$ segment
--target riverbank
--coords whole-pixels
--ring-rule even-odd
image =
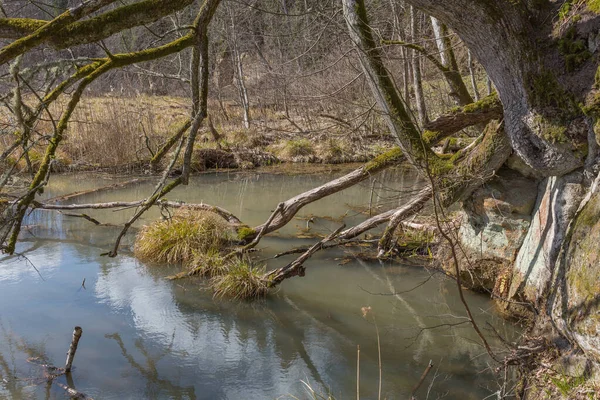
[[[241,110],[235,103],[220,103],[215,100],[209,102],[210,119],[201,129],[195,149],[195,170],[200,171],[210,168],[251,168],[283,162],[300,163],[321,163],[332,164],[367,161],[393,145],[393,138],[375,117],[363,122],[346,121],[343,115],[330,115],[316,110],[311,114],[308,110],[306,115],[295,115],[266,106],[256,106],[251,109],[252,120],[249,128],[244,128]],[[65,135],[65,140],[52,164],[53,171],[97,171],[139,173],[145,172],[148,162],[188,117],[190,100],[186,98],[141,95],[134,97],[117,97],[111,96],[84,98],[74,113]],[[34,169],[41,160],[44,149],[40,144],[29,151],[29,162]],[[16,162],[19,169],[25,171],[29,168],[27,159],[19,159],[16,151],[7,161],[8,167]],[[35,134],[42,135],[52,130],[51,121],[41,121],[35,129]],[[1,135],[0,140],[0,152],[11,145],[11,135]],[[64,106],[58,103],[51,106],[51,112],[57,116]]]

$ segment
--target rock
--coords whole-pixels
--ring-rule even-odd
[[[558,373],[564,376],[577,378],[584,377],[589,371],[590,367],[590,363],[588,358],[580,354],[568,354],[561,357],[557,362],[555,367]]]
[[[518,155],[513,153],[507,160],[505,164],[508,168],[518,172],[522,175],[529,178],[537,179],[541,179],[541,176],[532,168],[527,165]]]
[[[570,228],[568,236],[557,263],[558,267],[555,276],[555,281],[560,284],[553,285],[549,301],[553,322],[560,332],[574,342],[590,357],[598,363],[600,359],[600,253],[599,249],[600,241],[600,193],[596,193],[577,215]]]
[[[535,203],[537,195],[537,182],[508,169],[503,169],[498,172],[497,176],[482,187],[476,190],[468,200],[463,203],[463,216],[460,231],[461,244],[471,253],[481,258],[500,258],[512,263],[530,224],[530,215]]]
[[[537,181],[527,178],[516,172],[507,168],[502,168],[493,179],[477,190],[463,204],[459,234],[461,246],[461,254],[464,250],[461,268],[465,269],[464,280],[470,283],[471,287],[487,290],[505,292],[507,288],[506,282],[501,282],[512,264],[530,226],[531,215],[537,196]]]
[[[539,193],[529,230],[519,251],[514,264],[512,280],[509,293],[510,298],[518,297],[523,300],[538,304],[547,290],[554,271],[561,244],[565,236],[568,225],[578,208],[583,196],[583,175],[580,170],[561,177],[548,177],[539,186]]]

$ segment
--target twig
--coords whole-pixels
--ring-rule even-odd
[[[357,385],[357,400],[360,400],[360,347],[361,346],[357,345],[357,379],[356,377]]]
[[[434,365],[432,361],[433,360],[430,360],[428,365],[425,370],[421,376],[419,381],[418,382],[412,390],[411,395],[411,399],[414,399],[415,394],[423,383],[431,369],[432,369]]]
[[[55,382],[57,386],[58,386],[65,390],[69,396],[73,399],[88,400],[92,400],[94,399],[81,392],[75,389],[63,384],[59,382]]]

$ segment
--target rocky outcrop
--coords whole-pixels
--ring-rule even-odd
[[[475,191],[469,199],[464,202],[461,212],[461,225],[459,231],[463,261],[460,266],[465,272],[462,277],[472,287],[489,291],[505,291],[507,287],[503,282],[505,276],[509,276],[510,269],[524,240],[531,222],[531,216],[537,197],[537,181],[523,176],[515,171],[504,168],[498,171],[497,176]]]
[[[531,225],[515,260],[509,293],[509,299],[518,299],[538,305],[547,293],[555,268],[558,255],[569,224],[576,212],[584,195],[583,182],[583,174],[579,171],[560,177],[546,178],[539,186],[539,194],[532,217]]]
[[[590,200],[578,213],[571,225],[563,248],[558,259],[556,272],[554,276],[554,284],[550,295],[549,306],[554,324],[562,334],[573,342],[586,353],[588,357],[600,363],[600,193],[596,192]]]

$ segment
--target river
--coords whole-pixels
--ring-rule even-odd
[[[0,258],[0,399],[65,399],[65,391],[55,385],[47,386],[41,377],[42,368],[27,359],[31,356],[62,367],[74,325],[82,326],[83,332],[71,376],[56,379],[97,399],[314,399],[305,383],[321,395],[332,394],[337,400],[357,398],[357,346],[360,346],[360,399],[376,399],[379,379],[377,329],[381,340],[382,399],[406,399],[431,359],[435,365],[417,394],[418,399],[481,399],[498,390],[489,359],[465,317],[454,282],[410,262],[377,262],[360,260],[357,248],[327,250],[316,254],[307,264],[306,277],[288,279],[264,301],[249,303],[215,300],[199,279],[167,281],[163,277],[179,271],[174,266],[147,266],[135,259],[131,251],[135,230],[125,238],[119,257],[100,256],[111,248],[119,228],[112,226],[96,226],[85,220],[47,211],[35,211],[27,218],[22,240],[16,250],[24,256]],[[278,202],[340,175],[339,169],[311,174],[284,174],[276,168],[266,172],[210,173],[192,178],[190,186],[177,188],[167,199],[214,204],[227,209],[251,226],[264,222]],[[299,217],[278,233],[262,239],[257,257],[265,259],[291,247],[313,243],[316,239],[298,239],[298,234],[306,235],[307,217],[316,216],[307,233],[327,233],[342,223],[352,224],[364,218],[356,210],[390,208],[403,202],[421,185],[410,172],[398,169],[329,197],[300,211]],[[46,198],[114,183],[125,178],[79,174],[54,176],[44,194]],[[488,322],[504,335],[515,335],[516,328],[499,318],[488,296],[467,292],[466,296],[481,326]],[[151,191],[154,181],[150,180],[126,188],[83,196],[76,201],[86,203],[141,199]],[[103,223],[122,224],[134,210],[89,212]],[[268,268],[283,266],[294,256],[268,261]],[[158,210],[151,210],[137,226],[159,218]],[[361,307],[371,306],[371,314],[363,319]],[[493,347],[500,345],[486,329]]]

